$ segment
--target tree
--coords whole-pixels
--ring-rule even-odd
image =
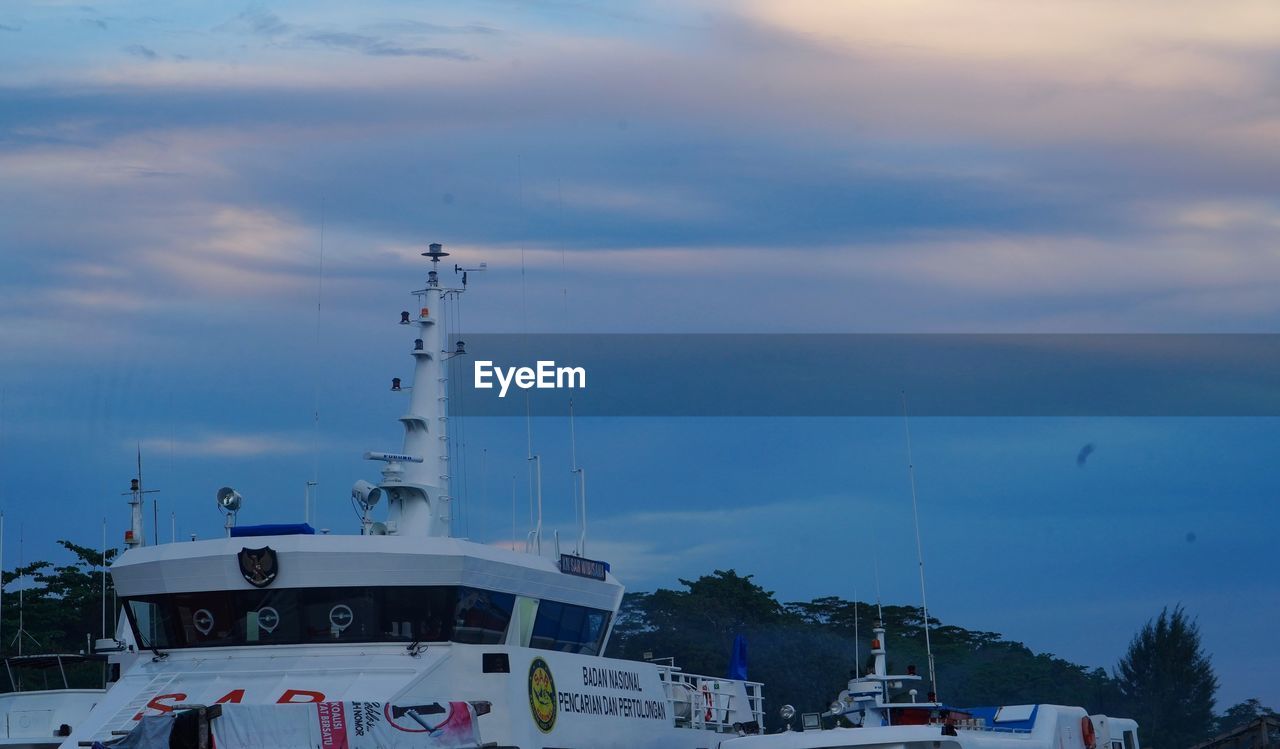
[[[1226,733],[1241,727],[1261,717],[1280,717],[1276,712],[1268,707],[1263,706],[1259,700],[1254,697],[1228,708],[1217,720],[1215,732],[1219,734]]]
[[[1166,607],[1155,620],[1150,620],[1133,638],[1126,654],[1117,665],[1116,678],[1129,716],[1137,720],[1147,739],[1144,743],[1155,749],[1185,749],[1209,737],[1215,723],[1213,708],[1218,682],[1208,656],[1203,652],[1198,625],[1178,606],[1171,613]]]
[[[610,656],[639,659],[647,652],[659,657],[671,656],[690,673],[724,674],[734,634],[748,637],[751,679],[764,681],[767,700],[774,707],[788,702],[802,711],[822,711],[855,672],[866,668],[874,620],[881,612],[875,603],[849,601],[833,596],[780,605],[772,593],[732,570],[719,570],[695,580],[680,580],[685,589],[626,594],[610,642]],[[1116,684],[1103,669],[1088,669],[1048,654],[1036,654],[1022,643],[1006,640],[999,633],[968,630],[930,618],[932,642],[943,699],[953,704],[1022,704],[1038,702],[1084,706],[1092,712],[1115,714]],[[913,606],[883,605],[891,673],[902,673],[909,666],[926,664],[922,608]]]
[[[36,561],[3,573],[4,594],[3,605],[3,640],[0,650],[5,656],[19,653],[19,641],[24,654],[53,653],[75,653],[88,650],[89,641],[102,635],[103,619],[103,552],[60,539],[59,544],[73,556],[70,562],[58,566],[46,561]],[[113,635],[117,614],[112,583],[109,574],[105,579],[107,636]],[[87,668],[83,674],[67,672],[73,686],[100,686],[100,669]],[[118,550],[108,548],[104,561],[109,566]],[[7,678],[0,677],[0,692],[10,687]]]

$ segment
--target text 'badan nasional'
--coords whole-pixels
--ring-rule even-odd
[[[616,717],[662,720],[667,719],[667,707],[665,701],[626,696],[594,693],[559,691],[558,696],[559,707],[562,712]],[[643,692],[639,673],[632,671],[592,667],[582,667],[582,686],[630,692]]]

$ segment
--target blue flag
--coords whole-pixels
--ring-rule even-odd
[[[747,656],[747,642],[744,635],[736,635],[733,643],[730,663],[727,676],[731,679],[743,680],[747,680],[748,661]]]

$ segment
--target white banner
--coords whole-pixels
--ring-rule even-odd
[[[481,746],[476,711],[468,702],[443,701],[402,705],[376,702],[323,702],[308,704],[260,705],[224,704],[221,716],[211,722],[218,749],[404,749],[474,749]]]

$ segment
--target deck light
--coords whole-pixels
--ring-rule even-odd
[[[402,325],[406,325],[410,323],[410,313],[407,311],[401,311],[400,324]]]
[[[401,378],[393,378],[391,388],[392,391],[401,391]]]
[[[424,343],[423,339],[415,339],[414,344],[414,351],[422,351],[424,347]]]

